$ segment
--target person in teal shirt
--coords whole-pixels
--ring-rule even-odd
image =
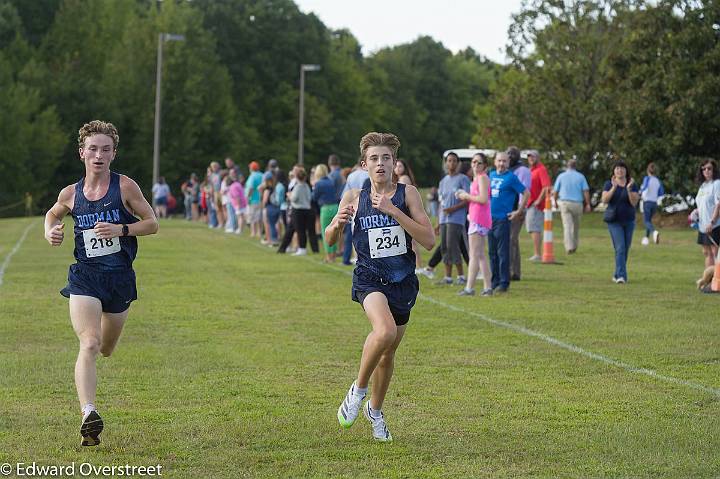
[[[248,218],[250,222],[250,237],[254,237],[261,238],[261,225],[262,217],[261,198],[259,188],[263,180],[263,176],[260,172],[260,166],[258,162],[252,161],[249,165],[250,174],[245,184],[245,189],[248,200]]]

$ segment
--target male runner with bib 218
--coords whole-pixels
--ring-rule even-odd
[[[373,328],[365,340],[358,374],[338,410],[337,417],[342,426],[348,428],[356,421],[372,375],[373,388],[372,395],[363,408],[364,415],[372,425],[374,439],[388,443],[392,437],[385,423],[382,407],[394,369],[394,355],[402,339],[420,287],[415,272],[415,255],[412,249],[412,238],[429,251],[435,244],[435,235],[415,186],[393,182],[393,172],[400,143],[394,134],[373,132],[365,135],[360,141],[361,167],[369,172],[369,180],[363,188],[345,191],[338,212],[325,231],[328,244],[333,245],[339,238],[347,223],[352,222],[352,239],[358,257],[352,283],[352,299],[361,304]]]
[[[79,352],[75,367],[75,383],[82,410],[81,437],[83,446],[94,446],[100,443],[103,422],[95,407],[97,353],[109,357],[117,343],[128,314],[130,303],[137,298],[135,274],[131,266],[137,252],[137,236],[155,234],[159,227],[153,211],[136,183],[128,177],[111,171],[110,166],[116,155],[119,139],[115,126],[110,123],[95,120],[83,126],[79,131],[79,156],[85,167],[85,176],[80,181],[61,190],[57,201],[45,216],[45,237],[52,246],[60,246],[64,238],[64,216],[71,214],[74,221],[74,255],[77,262],[70,266],[67,286],[60,291],[62,295],[69,298],[70,317],[73,328],[79,340]]]

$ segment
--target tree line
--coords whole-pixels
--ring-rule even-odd
[[[440,155],[445,149],[473,145],[502,149],[511,144],[542,150],[551,167],[574,155],[595,188],[608,176],[611,158],[621,155],[639,177],[648,161],[656,161],[669,190],[692,191],[692,173],[699,157],[714,156],[720,139],[720,74],[720,3],[709,1],[660,1],[614,0],[590,1],[526,0],[510,26],[508,45],[509,66],[495,64],[470,49],[454,53],[428,36],[365,56],[351,31],[329,29],[314,15],[301,12],[292,0],[32,0],[0,0],[0,206],[20,199],[30,190],[41,207],[49,205],[60,186],[74,182],[84,173],[77,154],[77,128],[91,119],[105,119],[117,125],[121,135],[116,169],[137,179],[147,192],[151,181],[157,40],[160,32],[183,34],[186,41],[165,43],[162,94],[161,174],[175,186],[191,172],[203,174],[208,163],[229,156],[241,164],[275,157],[285,169],[296,161],[300,64],[320,64],[323,70],[306,74],[305,107],[305,163],[323,163],[329,153],[337,153],[346,167],[357,161],[357,141],[367,130],[394,131],[402,140],[401,156],[409,161],[421,186],[436,184],[441,174]]]

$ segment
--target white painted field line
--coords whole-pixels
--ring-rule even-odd
[[[590,351],[539,332],[511,323],[491,318],[483,314],[461,308],[438,300],[424,294],[420,293],[418,298],[459,313],[472,316],[495,326],[502,327],[524,335],[530,336],[585,357],[594,360],[634,373],[645,375],[664,382],[677,384],[714,395],[720,397],[720,389],[710,387],[697,383],[661,374],[653,370],[639,367]],[[331,269],[352,276],[352,270],[342,269],[336,266],[318,261],[309,256],[302,256],[301,258],[327,267]],[[269,249],[253,241],[247,240],[265,251]],[[275,252],[274,248],[269,251]]]
[[[26,227],[22,235],[13,248],[8,254],[5,258],[0,268],[0,287],[2,284],[5,271],[12,257],[19,249],[21,245],[24,241],[29,231],[34,225],[36,222],[33,221]]]
[[[629,372],[641,374],[666,382],[678,384],[718,396],[720,396],[720,389],[710,387],[697,383],[664,375],[650,369],[637,367],[627,363],[613,359],[604,355],[592,352],[542,333],[531,330],[522,326],[494,319],[477,312],[466,310],[443,302],[419,293],[419,298],[454,311],[473,316],[490,324],[508,329],[526,335],[537,338],[551,344],[594,360],[599,361],[620,368]]]

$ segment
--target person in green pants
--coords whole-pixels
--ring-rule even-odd
[[[323,164],[318,164],[314,170],[314,177],[315,183],[313,189],[313,200],[317,203],[320,208],[320,219],[323,242],[326,255],[325,262],[334,262],[336,257],[337,245],[330,246],[325,237],[325,229],[331,222],[337,213],[339,204],[338,204],[335,186],[332,180],[328,175],[328,170],[327,166]]]

